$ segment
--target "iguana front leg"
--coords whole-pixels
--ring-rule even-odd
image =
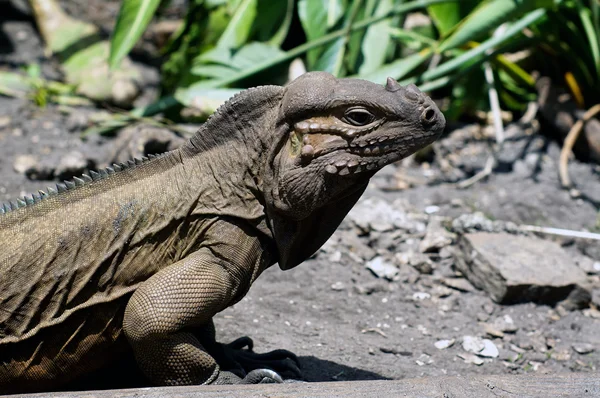
[[[192,330],[204,327],[209,327],[213,316],[241,298],[264,266],[265,251],[256,237],[229,224],[230,228],[222,228],[216,233],[221,239],[207,239],[209,244],[157,273],[142,284],[132,296],[125,310],[123,329],[132,347],[139,366],[150,380],[159,385],[187,385],[191,384],[276,382],[281,380],[276,373],[269,370],[257,370],[249,373],[242,379],[229,372],[221,372],[217,363]],[[228,240],[234,244],[223,243],[223,233],[228,233]]]
[[[216,361],[221,368],[230,372],[242,378],[256,370],[264,368],[268,368],[278,372],[288,372],[293,374],[299,378],[303,377],[299,368],[299,361],[295,354],[286,350],[280,349],[265,353],[259,353],[253,352],[253,340],[247,336],[241,337],[228,344],[218,343],[215,338],[215,329],[212,321],[209,324],[194,332],[203,346],[207,351]]]

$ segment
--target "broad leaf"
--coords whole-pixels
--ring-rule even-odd
[[[399,59],[367,74],[360,74],[358,77],[380,84],[382,84],[386,82],[387,77],[391,77],[397,80],[401,79],[411,72],[430,58],[432,54],[432,50],[429,49],[413,54],[407,57]]]
[[[525,1],[517,0],[490,0],[483,3],[468,16],[440,46],[438,50],[439,52],[458,47],[472,40],[478,41],[486,34],[499,26],[503,23],[513,19],[522,17],[529,12],[536,9],[545,8],[552,8],[554,5],[554,0],[529,0]]]
[[[327,31],[327,9],[321,0],[300,0],[298,3],[298,15],[305,33],[306,37],[309,42],[319,38],[325,35]],[[320,53],[322,52],[322,48],[315,48],[307,52],[307,60],[309,68],[312,68],[316,62]]]
[[[227,27],[221,36],[216,47],[225,48],[237,49],[246,43],[250,35],[257,11],[257,0],[242,0],[236,9]]]
[[[500,35],[494,36],[472,49],[424,73],[421,77],[425,80],[429,80],[436,79],[449,73],[454,70],[461,68],[463,65],[471,63],[475,59],[482,61],[485,57],[486,52],[504,43],[515,36],[521,33],[522,29],[534,23],[542,18],[546,15],[546,9],[540,8],[529,13],[511,25]]]
[[[577,8],[579,13],[584,30],[587,37],[587,40],[593,60],[596,72],[596,78],[600,77],[600,47],[598,37],[599,32],[595,31],[595,30],[590,9],[586,8],[582,5],[581,1],[576,1]]]
[[[389,31],[390,23],[390,19],[387,19],[370,26],[367,30],[361,46],[362,53],[364,60],[359,70],[359,74],[367,74],[376,70],[384,64],[390,40],[390,35]],[[386,15],[392,9],[394,2],[393,0],[380,0],[373,15],[378,16]]]
[[[274,59],[285,53],[277,47],[266,44],[266,43],[253,42],[246,45],[234,54],[231,60],[233,67],[239,70],[244,70],[242,69],[253,67],[267,59]]]
[[[434,23],[439,32],[442,37],[446,36],[461,20],[467,16],[480,1],[478,0],[461,0],[463,1],[458,1],[432,5],[427,7],[428,14]]]
[[[110,69],[115,69],[126,55],[128,54],[145,30],[160,3],[160,0],[123,0],[116,22],[111,41],[109,61]]]

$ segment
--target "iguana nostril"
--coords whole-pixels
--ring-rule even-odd
[[[429,123],[433,122],[435,118],[436,114],[436,113],[433,109],[429,108],[427,109],[426,109],[422,116],[423,120]]]

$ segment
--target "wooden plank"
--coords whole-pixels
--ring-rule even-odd
[[[99,398],[116,397],[157,398],[161,397],[172,398],[220,398],[265,397],[276,398],[325,397],[433,397],[437,398],[444,397],[538,397],[542,398],[559,397],[600,397],[600,373],[567,373],[563,374],[535,375],[478,375],[451,377],[434,377],[398,380],[353,381],[343,382],[295,383],[274,384],[171,387],[159,387],[118,390],[46,393],[17,395],[12,397],[34,398],[41,397],[64,398]]]

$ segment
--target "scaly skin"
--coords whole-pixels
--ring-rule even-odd
[[[142,372],[156,385],[170,385],[282,381],[274,371],[297,370],[292,353],[282,350],[266,354],[255,354],[247,337],[226,346],[215,342],[212,316],[240,300],[260,273],[276,262],[283,270],[295,267],[317,250],[329,237],[365,189],[370,177],[383,166],[398,160],[433,142],[444,128],[445,119],[433,102],[413,86],[403,88],[389,78],[386,88],[363,80],[337,79],[323,72],[305,74],[285,87],[267,86],[244,91],[223,105],[187,144],[179,149],[153,159],[116,167],[123,170],[75,180],[78,186],[15,206],[0,217],[0,345],[0,393],[55,389],[73,378],[107,364],[116,354],[131,347]]]

